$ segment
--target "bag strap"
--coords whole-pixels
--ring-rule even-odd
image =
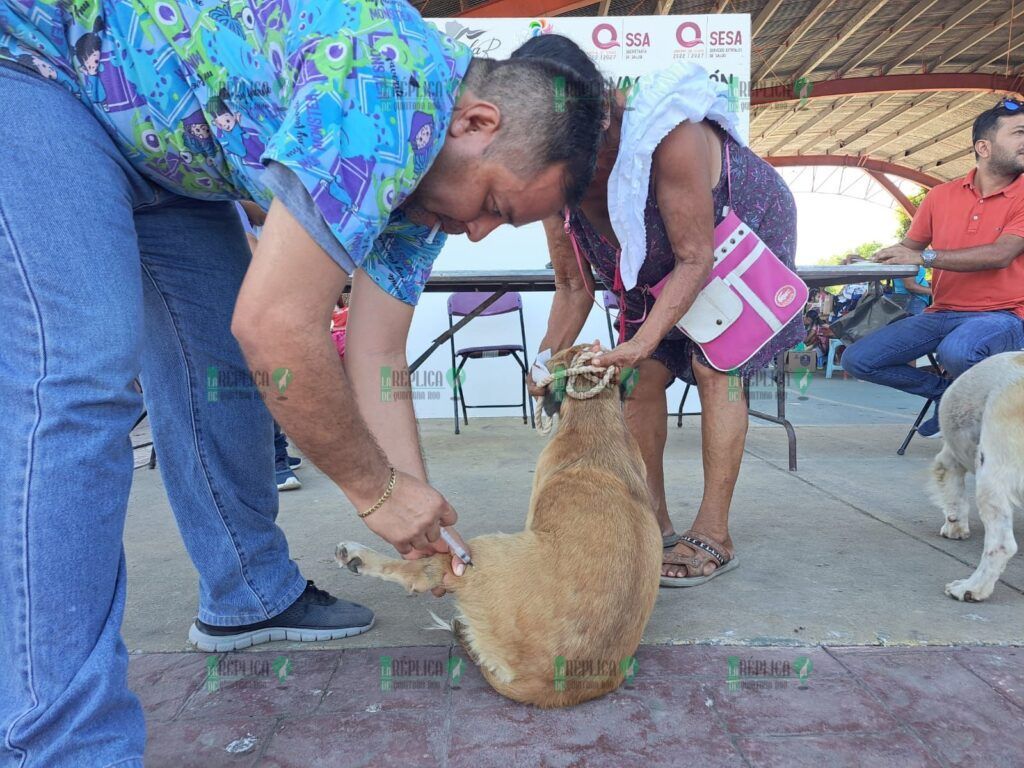
[[[723,139],[725,145],[727,186],[729,205],[729,210],[732,210],[733,204],[732,199],[731,176],[731,167],[730,150],[728,136]]]
[[[646,307],[642,317],[636,321],[626,319],[626,295],[621,279],[619,265],[621,249],[616,251],[615,266],[615,272],[612,289],[618,298],[619,306],[618,316],[620,337],[625,337],[625,326],[627,322],[634,324],[642,323],[647,317]],[[610,313],[607,308],[597,302],[594,292],[589,289],[583,267],[581,252],[570,222],[570,209],[566,206],[563,210],[564,214],[564,230],[571,242],[581,277],[593,303],[597,306],[610,318]]]

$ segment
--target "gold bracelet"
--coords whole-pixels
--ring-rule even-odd
[[[360,518],[364,518],[376,511],[390,498],[396,483],[397,472],[393,465],[390,469],[390,477],[385,491],[375,504],[374,504],[366,511],[361,513],[357,513]]]

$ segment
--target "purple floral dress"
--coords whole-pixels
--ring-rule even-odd
[[[713,192],[716,227],[723,219],[723,209],[729,205],[729,190],[726,175],[726,141],[729,147],[732,187],[732,204],[738,216],[750,225],[772,251],[790,268],[794,267],[796,247],[796,207],[791,193],[782,178],[768,163],[721,131],[722,143],[722,175]],[[660,213],[652,180],[648,194],[645,216],[648,252],[639,274],[636,286],[625,294],[626,328],[624,338],[620,335],[619,343],[633,337],[654,304],[654,298],[646,290],[668,275],[677,262]],[[609,290],[613,290],[619,251],[597,232],[580,210],[571,212],[570,225],[581,251],[594,270],[596,278]],[[694,385],[691,356],[694,352],[701,363],[710,367],[699,346],[674,327],[657,347],[651,357],[664,365],[675,377]],[[781,351],[788,350],[804,339],[803,319],[797,316],[737,372],[746,379],[765,367]]]

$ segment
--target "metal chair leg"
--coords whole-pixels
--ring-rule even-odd
[[[677,416],[677,428],[681,428],[682,424],[684,406],[692,384],[686,383],[684,390],[679,406]]]
[[[919,413],[914,423],[897,452],[900,456],[904,455],[907,448],[912,440],[929,409],[934,402],[934,399],[929,398],[922,409]]]

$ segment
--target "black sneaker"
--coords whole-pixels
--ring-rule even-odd
[[[189,631],[189,640],[204,652],[220,652],[244,649],[251,646],[278,640],[305,641],[319,641],[343,638],[360,634],[370,629],[374,621],[373,611],[361,605],[341,600],[318,588],[310,580],[302,594],[290,607],[276,616],[258,623],[231,627],[212,626],[196,619]]]

